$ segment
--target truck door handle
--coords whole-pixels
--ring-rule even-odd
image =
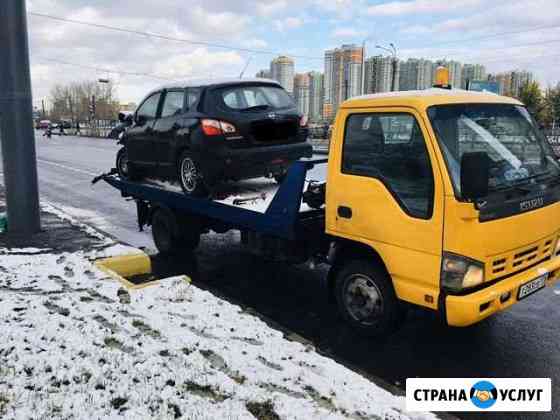
[[[339,217],[344,218],[351,219],[352,217],[352,209],[349,207],[343,206],[339,206],[337,212]]]

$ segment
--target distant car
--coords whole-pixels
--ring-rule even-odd
[[[51,121],[49,120],[40,120],[36,125],[36,129],[47,129],[50,125],[51,127]]]
[[[116,165],[121,177],[135,179],[145,176],[154,176],[178,180],[186,195],[205,196],[219,183],[226,180],[239,180],[272,175],[278,182],[282,181],[291,163],[303,157],[311,157],[313,148],[307,141],[308,131],[306,118],[298,111],[292,98],[276,81],[262,79],[229,79],[218,81],[214,80],[171,84],[154,91],[145,98],[132,117],[133,123],[120,140],[124,147],[118,152]]]

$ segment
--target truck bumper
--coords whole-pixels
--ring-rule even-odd
[[[518,293],[521,286],[542,275],[547,274],[546,286],[551,286],[558,281],[560,274],[560,257],[553,257],[553,258],[523,272],[498,282],[495,284],[473,293],[461,296],[446,296],[445,301],[446,316],[448,325],[453,326],[468,326],[476,323],[484,319],[493,314],[503,310],[513,305],[518,302]]]

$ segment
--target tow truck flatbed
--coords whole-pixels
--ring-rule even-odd
[[[192,197],[157,185],[124,180],[115,175],[105,175],[100,178],[121,192],[121,196],[133,198],[139,205],[138,217],[140,226],[150,222],[142,212],[147,204],[150,208],[163,207],[172,211],[195,216],[200,220],[205,220],[210,228],[218,224],[221,230],[237,229],[292,241],[301,240],[302,236],[311,231],[317,232],[311,226],[324,227],[324,210],[307,208],[302,212],[302,197],[306,182],[307,172],[316,165],[327,163],[325,158],[296,161],[290,168],[285,179],[277,189],[264,213],[241,206],[205,198]]]

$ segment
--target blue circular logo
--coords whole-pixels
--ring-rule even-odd
[[[495,386],[491,382],[485,381],[479,381],[473,385],[470,391],[470,398],[472,403],[477,407],[483,409],[489,408],[494,405],[496,401],[498,396],[498,392]]]

